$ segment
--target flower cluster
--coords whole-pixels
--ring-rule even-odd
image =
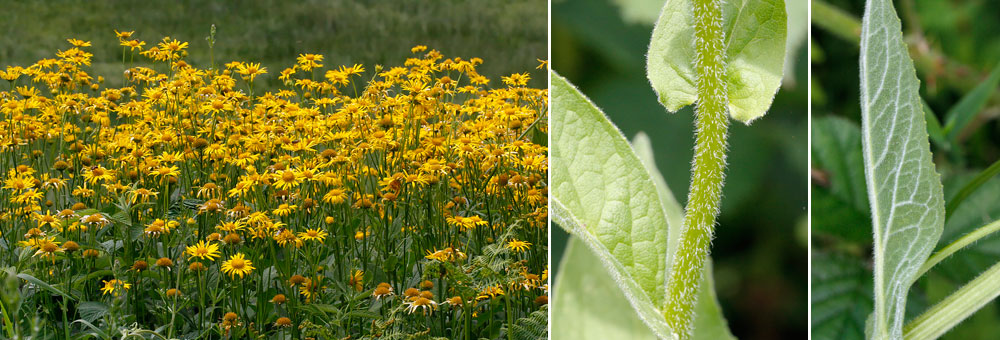
[[[62,288],[80,302],[68,307],[68,320],[81,316],[80,306],[104,306],[94,325],[116,335],[124,320],[173,336],[213,331],[222,336],[259,336],[280,333],[302,336],[361,337],[377,332],[426,332],[449,339],[465,333],[493,339],[501,327],[488,327],[547,307],[535,302],[547,294],[546,276],[547,166],[547,90],[528,87],[530,73],[515,73],[495,83],[475,71],[482,59],[450,58],[421,45],[399,66],[355,65],[324,69],[324,55],[300,54],[295,64],[278,72],[249,61],[198,68],[185,61],[190,45],[168,37],[155,44],[136,39],[133,32],[116,32],[123,52],[121,86],[110,87],[102,76],[91,76],[90,42],[70,39],[70,47],[27,67],[10,66],[0,72],[10,87],[0,95],[0,205],[0,244],[0,260],[29,270],[36,279]],[[21,309],[30,313],[59,302],[36,294]],[[275,76],[284,86],[272,89],[260,87],[261,77]],[[52,317],[47,326],[63,332],[63,319]],[[422,282],[422,289],[411,295],[413,282]],[[66,332],[90,332],[74,325]]]

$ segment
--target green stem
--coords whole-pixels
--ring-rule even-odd
[[[921,277],[934,266],[959,250],[978,240],[979,240],[1000,230],[1000,219],[979,228],[969,233],[941,249],[932,255],[919,270],[915,277]]]
[[[1000,159],[981,172],[961,189],[961,190],[950,199],[946,207],[946,219],[952,216],[962,202],[970,195],[989,180],[998,174],[1000,174]]]
[[[909,340],[936,339],[996,298],[1000,293],[1000,263],[994,265],[978,277],[964,286],[954,293],[929,309],[925,313],[913,320],[904,327],[904,339]]]
[[[690,189],[683,228],[667,282],[666,306],[663,310],[667,322],[682,340],[690,337],[697,293],[715,226],[725,174],[728,121],[727,111],[728,91],[725,79],[726,70],[725,39],[722,29],[721,0],[692,0],[694,24],[698,102],[696,109],[696,142]]]

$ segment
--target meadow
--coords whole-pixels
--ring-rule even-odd
[[[0,264],[0,336],[8,338],[98,339],[127,338],[235,339],[430,338],[536,338],[544,336],[547,307],[547,90],[530,87],[529,69],[492,79],[478,72],[490,59],[446,56],[427,45],[401,49],[406,56],[387,63],[333,64],[324,54],[302,53],[278,67],[247,61],[230,61],[215,55],[215,31],[207,40],[209,58],[188,59],[192,44],[169,37],[144,42],[134,31],[117,31],[118,72],[95,75],[94,42],[69,38],[53,55],[23,66],[7,66],[0,74],[6,86],[0,94]]]

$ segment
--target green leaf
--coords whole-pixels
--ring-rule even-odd
[[[659,13],[665,0],[613,0],[612,2],[618,6],[621,13],[622,18],[625,23],[634,24],[653,25],[656,21]]]
[[[540,309],[533,312],[526,317],[521,318],[515,321],[514,324],[510,325],[509,329],[505,328],[505,332],[511,332],[514,339],[532,340],[547,339],[548,315],[548,309],[544,306]]]
[[[807,0],[787,0],[785,3],[788,24],[787,29],[785,59],[783,81],[786,84],[794,84],[795,80],[794,67],[796,63],[796,58],[799,54],[799,49],[806,40],[809,14],[808,16]]]
[[[1000,193],[1000,178],[995,177],[985,183],[977,190],[970,194],[966,200],[952,212],[946,221],[944,230],[938,243],[937,250],[928,260],[929,263],[942,251],[946,250],[949,246],[975,233],[981,232],[983,227],[992,223],[1000,216],[1000,205],[996,205],[996,198]],[[1000,256],[1000,234],[992,233],[977,240],[949,257],[943,259],[941,263],[931,268],[932,272],[943,275],[953,282],[961,283],[970,281],[994,264]],[[945,191],[946,197],[953,196],[962,186],[973,178],[973,174],[961,174],[948,177],[945,183]]]
[[[555,111],[551,119],[551,193],[550,202],[553,220],[586,243],[607,268],[641,318],[661,337],[670,338],[672,333],[657,307],[664,305],[664,289],[666,274],[667,220],[655,186],[648,173],[623,136],[591,102],[561,76],[552,71],[551,80],[551,94]]]
[[[975,87],[972,91],[967,94],[954,106],[949,111],[946,115],[946,121],[944,129],[948,140],[953,143],[957,143],[958,136],[967,125],[972,122],[975,117],[983,108],[1000,83],[1000,63],[998,63],[989,76]]]
[[[724,33],[727,38],[726,53],[730,116],[747,124],[765,114],[769,108],[782,79],[786,47],[786,30],[787,22],[784,2],[780,0],[734,0],[723,2]],[[662,104],[671,112],[675,112],[682,107],[693,104],[698,98],[695,84],[696,78],[694,70],[694,33],[689,0],[668,0],[664,5],[652,35],[647,62],[647,75]]]
[[[625,339],[657,339],[657,335],[647,327],[631,307],[627,298],[615,281],[603,267],[599,258],[578,238],[572,236],[566,249],[555,285],[552,312],[552,339],[580,339],[584,340]],[[710,261],[705,269],[697,306],[692,339],[717,340],[736,339],[731,334],[725,321],[722,316],[714,291]]]
[[[951,217],[955,211],[957,211],[966,198],[967,198],[993,177],[1000,173],[1000,160],[998,160],[977,175],[973,179],[963,186],[961,190],[949,199],[946,207],[947,217]]]
[[[109,310],[108,306],[104,303],[91,301],[81,302],[77,307],[77,310],[80,314],[83,320],[85,320],[89,322],[93,322],[107,314]]]
[[[814,340],[857,340],[864,339],[866,317],[873,309],[871,272],[866,270],[864,262],[859,258],[846,255],[820,252],[812,255],[811,286],[811,335]]]
[[[861,130],[854,122],[835,116],[827,116],[814,119],[812,125],[812,148],[814,177],[821,178],[814,181],[811,200],[813,213],[812,230],[836,235],[842,238],[867,244],[872,240],[870,225],[869,205],[864,182],[864,169],[861,142]]]
[[[59,295],[71,300],[76,300],[73,297],[64,293],[60,290],[45,282],[40,280],[33,276],[25,273],[16,274],[18,278],[25,280],[41,288],[49,291],[54,294]]]
[[[691,340],[735,340],[736,338],[730,331],[727,322],[724,317],[715,292],[712,264],[711,258],[709,258],[704,267],[704,271],[701,284],[699,286],[699,295],[695,307],[694,330]]]
[[[571,237],[564,254],[558,275],[555,280],[554,297],[552,303],[552,339],[658,339],[652,330],[646,326],[633,309],[625,295],[611,276],[604,270],[600,259],[591,252],[578,237]]]
[[[866,180],[872,216],[874,243],[874,286],[875,306],[872,320],[866,333],[873,339],[899,339],[902,335],[907,292],[916,278],[915,274],[927,258],[941,235],[945,216],[942,186],[932,160],[922,105],[918,94],[919,85],[913,65],[902,37],[900,21],[890,0],[868,0],[862,25],[860,62],[861,86],[862,133]]]
[[[826,173],[829,183],[830,192],[859,210],[863,211],[869,209],[869,205],[864,182],[864,172],[861,131],[855,123],[840,117],[828,116],[812,120],[812,146],[814,166]]]
[[[851,241],[868,247],[872,241],[872,236],[870,227],[871,223],[867,210],[861,211],[839,197],[833,194],[826,188],[813,185],[810,200],[812,215],[810,226],[814,237],[821,235],[832,235],[847,241]]]
[[[640,132],[633,138],[632,147],[654,182],[668,222],[667,246],[666,255],[667,257],[666,264],[672,263],[672,257],[676,251],[682,226],[683,226],[684,213],[681,206],[676,199],[659,170],[657,169],[651,143],[649,138],[644,132]]]

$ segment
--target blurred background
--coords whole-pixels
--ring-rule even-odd
[[[812,0],[812,7],[812,167],[811,172],[812,202],[812,334],[814,339],[863,339],[866,320],[872,309],[872,243],[870,213],[865,188],[861,149],[858,63],[860,22],[865,2],[861,0]],[[903,35],[920,80],[934,161],[942,178],[948,215],[938,249],[976,228],[1000,218],[1000,178],[983,171],[1000,159],[1000,93],[997,89],[1000,71],[1000,2],[987,0],[922,1],[898,0],[893,3],[902,22]],[[907,319],[913,318],[1000,260],[1000,236],[991,235],[960,251],[935,267],[912,286],[907,304]],[[1000,333],[1000,305],[993,302],[945,335],[943,339],[993,339]],[[968,186],[981,173],[985,182],[979,187]],[[964,188],[974,188],[963,200],[959,194]]]
[[[788,0],[791,28],[792,52],[788,55],[793,62],[786,69],[786,79],[767,115],[748,126],[736,121],[731,122],[728,177],[712,252],[715,268],[715,283],[722,309],[734,335],[741,339],[801,339],[807,336],[807,166],[807,75],[806,50],[802,44],[806,23],[805,0]],[[660,105],[645,75],[646,54],[653,26],[664,1],[607,0],[556,1],[552,4],[552,67],[575,84],[604,111],[630,140],[641,130],[651,138],[658,167],[681,204],[686,201],[693,146],[693,113],[690,107],[671,115]],[[552,227],[552,266],[556,273],[568,236],[561,228]]]
[[[267,0],[243,1],[146,1],[138,0],[104,1],[71,0],[51,1],[24,1],[2,0],[0,6],[5,13],[0,25],[0,65],[28,66],[39,59],[54,57],[55,51],[68,49],[67,37],[93,42],[90,52],[94,54],[94,71],[112,81],[120,81],[122,54],[113,30],[137,32],[132,37],[146,42],[148,48],[167,36],[190,43],[188,62],[207,69],[209,62],[209,48],[206,39],[213,23],[217,26],[215,54],[217,64],[233,61],[259,62],[269,70],[261,79],[268,84],[277,85],[278,72],[294,64],[296,56],[303,53],[324,54],[327,69],[344,65],[363,64],[370,74],[375,64],[389,66],[402,64],[414,45],[424,45],[442,52],[446,57],[479,58],[486,60],[478,71],[493,80],[491,86],[498,86],[500,76],[529,71],[533,79],[529,86],[543,87],[547,86],[545,70],[535,70],[539,59],[547,59],[547,0],[513,0],[507,1],[471,0],[411,1],[407,0],[325,1],[317,0],[295,1]]]

